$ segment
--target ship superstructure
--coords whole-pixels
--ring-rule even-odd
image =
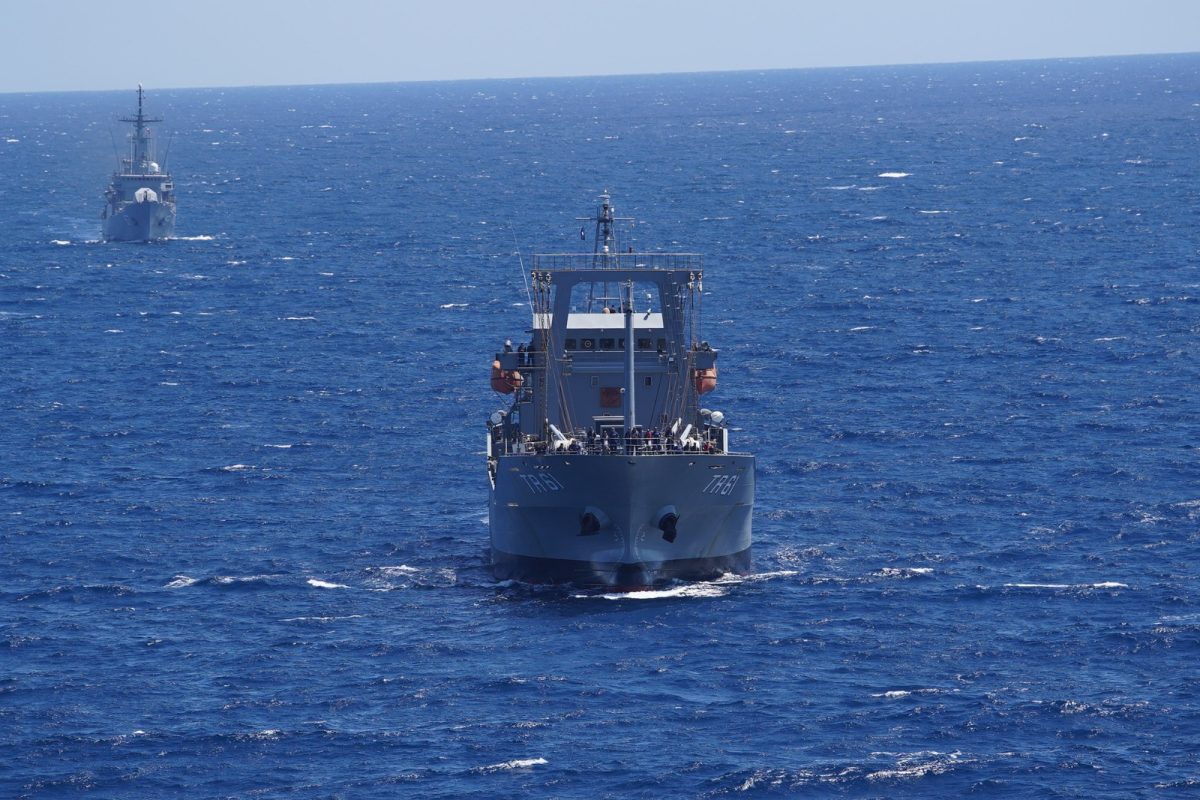
[[[128,156],[121,159],[105,194],[106,204],[101,216],[103,222],[102,233],[104,241],[156,241],[166,239],[173,235],[176,215],[175,191],[171,177],[155,160],[154,141],[148,125],[163,120],[146,116],[143,109],[144,91],[139,84],[137,114],[132,117],[124,117],[119,120],[133,125]]]
[[[512,396],[511,407],[493,413],[488,425],[487,464],[491,488],[489,521],[493,570],[497,579],[607,586],[646,586],[674,579],[702,579],[749,570],[755,474],[753,455],[732,452],[724,414],[701,407],[701,396],[715,388],[717,352],[699,335],[704,266],[700,254],[621,251],[617,238],[618,221],[608,196],[603,194],[595,221],[593,253],[535,255],[531,272],[532,327],[529,341],[496,353],[492,366],[492,389]]]

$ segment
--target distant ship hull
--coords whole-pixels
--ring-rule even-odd
[[[754,456],[748,455],[681,453],[639,456],[558,453],[553,455],[507,455],[498,457],[490,501],[491,552],[495,578],[534,582],[568,582],[583,586],[616,587],[648,586],[672,580],[707,580],[725,573],[746,573],[750,568],[751,525],[754,491]],[[659,522],[668,513],[676,515],[674,540],[669,542]]]
[[[138,202],[134,201],[122,205],[104,220],[103,237],[105,241],[158,241],[173,237],[176,212],[174,204],[157,201]]]

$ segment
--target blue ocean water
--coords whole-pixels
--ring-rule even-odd
[[[671,76],[178,91],[147,88],[179,192],[178,239],[161,245],[98,244],[101,197],[134,92],[0,96],[0,343],[0,796],[25,798],[726,797],[1185,797],[1200,794],[1200,402],[1200,55],[1089,60]],[[753,575],[624,596],[495,584],[488,572],[483,420],[500,404],[486,380],[496,344],[528,327],[520,262],[529,252],[578,249],[577,221],[607,188],[642,249],[685,249],[706,254],[705,337],[721,350],[721,384],[709,403],[732,420],[736,446],[759,454]]]

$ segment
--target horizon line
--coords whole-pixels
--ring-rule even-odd
[[[253,89],[437,84],[556,80],[600,79],[630,77],[659,77],[697,75],[880,69],[885,68],[958,66],[985,64],[1055,62],[1200,55],[1200,51],[1169,51],[1165,52],[987,59],[956,61],[905,62],[869,64],[786,67],[754,67],[731,69],[691,70],[655,72],[627,72],[556,75],[534,75],[499,77],[434,78],[417,80],[387,80],[335,81],[308,83],[258,83],[223,85],[195,85],[154,87],[155,92],[204,90]],[[0,95],[22,95],[108,93],[128,91],[128,87],[105,88],[21,90],[0,90]]]

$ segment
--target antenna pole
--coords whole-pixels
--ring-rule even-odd
[[[635,400],[635,350],[634,327],[634,282],[630,280],[625,283],[626,295],[623,299],[623,303],[625,315],[625,347],[626,353],[625,386],[625,424],[627,441],[636,425],[635,412],[636,407]]]

